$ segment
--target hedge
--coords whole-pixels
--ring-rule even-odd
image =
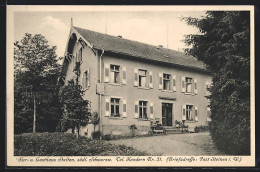
[[[70,133],[25,133],[27,134],[15,135],[14,140],[14,155],[17,156],[120,156],[145,156],[150,155],[144,152],[138,151],[130,147],[122,145],[114,145],[101,140],[91,140],[84,137],[80,137],[77,139],[75,135]]]

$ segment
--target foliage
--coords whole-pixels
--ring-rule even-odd
[[[58,128],[61,131],[66,131],[71,127],[73,134],[76,128],[79,136],[80,127],[89,123],[89,121],[91,114],[89,111],[89,107],[90,103],[88,100],[84,100],[82,96],[84,95],[84,92],[82,88],[79,84],[78,79],[80,75],[80,64],[81,63],[77,62],[76,63],[74,71],[76,75],[75,84],[73,79],[68,82],[68,85],[65,85],[60,89],[59,96],[60,103],[64,106],[62,107],[63,113],[63,115],[60,121]]]
[[[55,131],[55,127],[58,121],[60,112],[59,107],[57,95],[58,86],[57,85],[57,81],[59,74],[60,66],[58,63],[58,59],[55,52],[57,47],[49,47],[48,42],[45,37],[39,34],[33,35],[26,33],[22,40],[14,42],[14,75],[14,133],[31,132],[33,125],[33,120],[34,106],[36,106],[36,127],[37,131]],[[36,104],[33,100],[35,96]]]
[[[17,156],[147,156],[148,154],[144,152],[138,151],[130,147],[122,145],[115,145],[107,143],[103,141],[97,140],[91,140],[84,137],[79,137],[77,140],[75,135],[70,133],[25,133],[27,134],[15,135],[14,140],[14,155]]]
[[[94,131],[90,134],[92,135],[92,139],[94,139],[99,140],[101,136],[101,132],[99,131]]]
[[[201,132],[208,131],[209,129],[209,127],[204,125],[199,125],[201,126],[196,126],[194,130],[196,133]]]
[[[133,124],[128,127],[129,128],[132,135],[133,136],[136,134],[134,133],[136,129],[137,130],[138,130],[135,124]]]
[[[92,114],[91,112],[90,123],[94,125],[94,132],[95,130],[95,126],[99,124],[100,120],[99,115],[97,112],[93,112]]]
[[[250,13],[247,11],[208,11],[203,19],[191,18],[185,18],[187,23],[198,28],[201,34],[196,35],[188,35],[185,41],[187,44],[192,46],[192,48],[186,50],[187,53],[204,62],[207,68],[213,74],[213,84],[209,91],[211,92],[211,96],[209,96],[212,116],[211,115],[212,121],[209,125],[212,138],[218,148],[224,151],[228,154],[246,155],[250,154]]]

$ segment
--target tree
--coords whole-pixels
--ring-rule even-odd
[[[58,59],[55,52],[56,46],[50,47],[44,36],[37,34],[33,36],[30,34],[26,33],[22,40],[14,43],[14,80],[14,109],[15,133],[27,132],[45,131],[54,131],[59,118],[59,111],[57,93],[58,88],[57,81],[59,75],[60,67],[58,63]]]
[[[100,120],[99,116],[97,112],[93,112],[91,115],[90,121],[92,125],[93,123],[94,127],[94,132],[95,130],[95,126],[98,125]]]
[[[197,27],[199,29],[200,33],[196,35],[187,35],[185,42],[193,47],[185,50],[190,55],[191,55],[202,61],[206,64],[207,69],[211,72],[213,76],[212,80],[213,84],[210,89],[211,93],[209,97],[212,117],[212,121],[209,125],[211,136],[217,147],[229,154],[246,155],[250,154],[250,13],[246,11],[208,11],[205,17],[201,18],[201,19],[189,17],[190,18],[184,18],[187,24]]]
[[[74,133],[75,129],[77,129],[77,133],[79,136],[80,127],[88,124],[89,122],[90,116],[91,114],[88,109],[89,109],[90,102],[88,100],[84,100],[82,96],[84,95],[84,91],[82,90],[82,86],[80,85],[78,80],[80,76],[80,62],[76,62],[74,72],[76,76],[74,81],[73,79],[68,82],[68,85],[64,85],[60,90],[59,94],[59,98],[62,105],[63,115],[61,119],[60,118],[60,123],[58,129],[63,132],[68,130],[70,128],[72,129],[72,133]]]

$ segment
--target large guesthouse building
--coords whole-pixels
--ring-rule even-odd
[[[175,127],[175,122],[185,120],[185,124],[192,128],[196,126],[205,125],[211,120],[210,116],[209,101],[206,97],[209,95],[208,88],[211,82],[211,76],[202,62],[196,60],[196,58],[186,55],[182,52],[167,49],[161,46],[154,46],[130,40],[125,39],[120,36],[112,36],[72,26],[71,27],[66,49],[66,56],[63,62],[63,74],[60,81],[63,85],[76,76],[73,71],[76,62],[81,62],[80,68],[81,72],[81,76],[79,82],[85,91],[84,99],[91,101],[91,112],[98,112],[100,119],[98,127],[102,134],[123,135],[129,133],[129,126],[135,124],[140,133],[149,133],[151,120],[157,120],[166,128]],[[80,129],[81,135],[90,136],[93,126],[89,124]]]

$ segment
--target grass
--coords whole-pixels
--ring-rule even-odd
[[[101,140],[91,140],[84,137],[80,137],[77,139],[75,135],[70,133],[25,133],[27,134],[15,135],[14,140],[14,155],[17,156],[146,156],[150,155],[145,152],[140,151],[136,150],[131,147],[123,145],[116,145],[109,143],[107,143]]]

